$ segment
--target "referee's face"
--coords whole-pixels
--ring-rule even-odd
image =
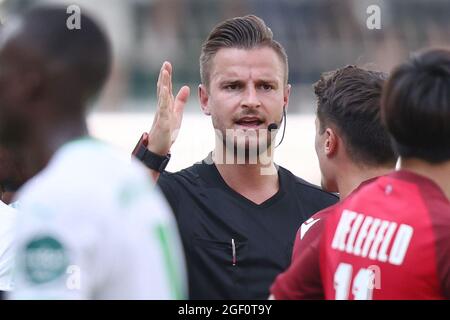
[[[284,66],[282,61],[274,50],[268,47],[261,47],[248,50],[237,48],[223,48],[218,51],[212,60],[209,87],[200,86],[200,99],[204,113],[211,115],[214,128],[220,133],[227,148],[231,147],[241,149],[247,149],[258,146],[260,152],[271,144],[271,135],[267,129],[270,123],[280,124],[282,117],[283,109],[288,103],[290,88],[285,82]],[[233,139],[227,139],[231,131]]]

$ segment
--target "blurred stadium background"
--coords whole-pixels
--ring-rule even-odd
[[[318,80],[321,72],[352,64],[388,72],[412,52],[427,46],[450,46],[450,0],[77,0],[0,0],[0,17],[4,21],[13,14],[40,3],[78,4],[84,10],[98,18],[108,32],[114,47],[115,62],[111,78],[102,96],[96,103],[89,118],[89,124],[93,134],[130,152],[142,132],[150,128],[156,103],[155,96],[157,75],[163,60],[171,61],[174,67],[174,81],[175,89],[186,83],[191,87],[191,96],[180,133],[172,150],[173,156],[167,170],[175,171],[202,159],[212,149],[214,140],[210,119],[201,114],[196,93],[200,79],[198,61],[201,44],[215,24],[227,18],[253,13],[263,18],[273,31],[276,39],[285,46],[289,57],[290,69],[290,82],[293,86],[289,109],[285,141],[277,150],[276,161],[298,175],[316,184],[320,183],[320,175],[314,151],[314,120],[315,102],[311,84]],[[370,30],[366,27],[367,7],[374,4],[381,8],[381,30]]]

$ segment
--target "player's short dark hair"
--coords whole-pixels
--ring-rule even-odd
[[[354,66],[348,66],[322,74],[320,80],[314,84],[314,90],[317,97],[317,115],[320,125],[320,133],[324,132],[327,126],[333,125],[344,140],[347,152],[354,162],[366,165],[375,166],[395,164],[397,157],[393,149],[388,132],[381,119],[381,110],[380,103],[382,91],[382,87],[387,75],[381,72],[371,71]]]
[[[450,50],[444,49],[432,49],[414,55],[406,62],[397,67],[392,73],[385,86],[382,101],[382,110],[383,118],[394,140],[394,144],[400,155],[405,158],[417,158],[425,160],[431,163],[439,163],[450,159]]]
[[[284,65],[285,83],[287,85],[288,77],[288,59],[285,50],[281,44],[273,39],[273,33],[261,18],[253,15],[248,15],[243,17],[237,17],[226,20],[215,26],[202,46],[200,61],[200,74],[202,83],[208,86],[211,66],[211,61],[217,52],[223,48],[230,48],[251,49],[265,47],[272,48],[278,55]]]
[[[109,40],[101,28],[90,15],[83,10],[81,13],[81,29],[69,29],[67,25],[67,21],[70,15],[67,12],[67,8],[63,6],[49,5],[47,6],[37,6],[30,9],[22,15],[22,19],[25,24],[26,36],[29,41],[34,42],[36,46],[42,50],[46,58],[50,62],[57,62],[66,67],[70,74],[74,76],[83,87],[88,98],[98,92],[104,84],[110,72],[112,58]]]

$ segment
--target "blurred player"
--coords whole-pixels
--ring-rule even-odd
[[[320,255],[320,267],[326,299],[450,299],[450,82],[450,50],[434,49],[414,56],[393,71],[383,91],[382,106],[382,115],[401,158],[401,169],[362,187],[358,192],[341,203],[328,218],[324,229]]]
[[[13,286],[12,275],[13,261],[13,257],[12,246],[14,234],[14,224],[17,214],[15,209],[5,204],[4,202],[0,201],[0,291],[10,291]]]
[[[52,7],[40,7],[32,10],[20,17],[8,21],[3,30],[0,41],[0,142],[25,154],[34,177],[19,191],[20,211],[17,230],[17,250],[15,276],[16,287],[11,298],[50,299],[158,299],[183,298],[185,293],[183,258],[175,225],[167,205],[145,177],[145,169],[114,149],[88,136],[85,119],[86,105],[99,92],[109,73],[111,57],[107,38],[91,18],[83,13],[81,29],[68,30],[66,8]]]
[[[12,151],[0,146],[0,191],[1,201],[16,208],[16,205],[13,200],[16,192],[23,184],[26,180],[26,176],[22,161],[19,159],[18,155],[13,153]]]
[[[22,163],[15,154],[6,148],[0,146],[0,190],[1,194],[0,207],[0,291],[10,291],[13,287],[13,280],[12,273],[14,260],[13,255],[14,228],[17,215],[17,203],[12,201],[16,192],[26,179],[25,171]]]
[[[345,199],[356,189],[376,177],[386,174],[394,169],[396,161],[396,156],[393,150],[388,133],[382,123],[380,113],[380,103],[382,88],[386,75],[379,72],[369,71],[353,66],[349,66],[324,74],[315,85],[315,91],[318,101],[316,124],[316,149],[322,175],[322,185],[325,190],[340,193],[341,199]],[[322,230],[327,218],[339,205],[335,205],[316,214],[300,226],[296,239],[291,266],[288,270],[278,276],[271,290],[272,298],[279,299],[323,299],[324,295],[318,266],[319,260],[309,260],[311,251],[317,251]]]

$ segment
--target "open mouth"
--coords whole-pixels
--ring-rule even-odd
[[[259,128],[261,124],[262,124],[265,122],[255,117],[244,117],[235,122],[239,127],[248,128]]]

